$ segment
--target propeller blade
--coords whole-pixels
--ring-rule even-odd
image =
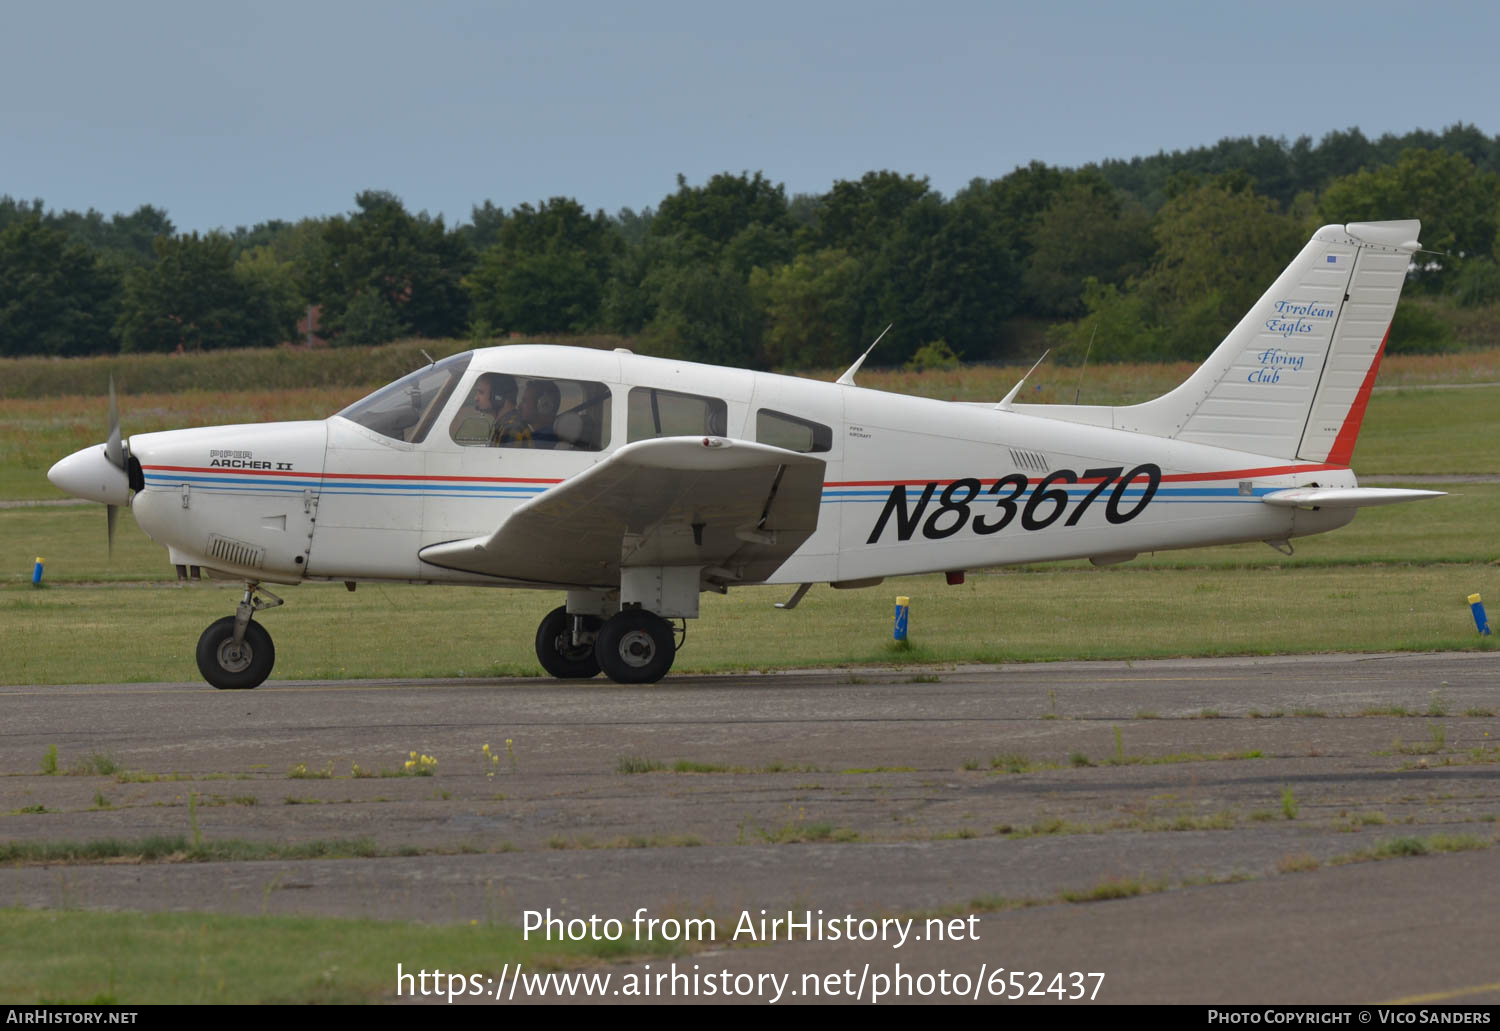
[[[110,462],[119,468],[126,469],[121,443],[121,437],[117,403],[113,375],[109,379],[109,432],[106,447],[106,454]],[[114,521],[111,516],[111,529]]]
[[[109,432],[106,444],[106,456],[111,463],[122,470],[127,470],[123,454],[116,392],[112,374],[109,378]],[[107,505],[107,526],[108,555],[111,560],[118,512],[118,505]]]

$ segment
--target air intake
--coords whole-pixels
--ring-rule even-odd
[[[247,543],[226,538],[216,535],[211,535],[209,543],[209,555],[230,565],[248,568],[261,568],[264,560],[264,549]]]
[[[1013,449],[1009,449],[1009,453],[1013,461],[1018,468],[1040,473],[1047,473],[1048,467],[1045,457],[1039,453]]]

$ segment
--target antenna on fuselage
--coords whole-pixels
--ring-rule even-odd
[[[1035,369],[1040,366],[1050,352],[1049,348],[1016,384],[1003,399],[994,406],[994,410],[1007,411],[1011,410],[1012,402],[1026,381]]]
[[[869,347],[835,382],[841,385],[855,385],[854,377],[864,361],[893,325],[893,323],[888,325]]]
[[[429,365],[433,365],[436,364],[435,359],[426,352],[425,349],[419,348],[421,354],[428,359]]]
[[[1093,329],[1083,362],[1080,367],[1080,372],[1078,384],[1075,390],[1075,396],[1074,405],[1078,404],[1084,375],[1094,340],[1097,334],[1097,321]]]

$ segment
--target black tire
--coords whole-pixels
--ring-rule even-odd
[[[594,642],[604,621],[594,616],[582,616],[585,630],[590,636],[586,642],[575,647],[572,642],[572,627],[573,617],[568,614],[564,605],[549,612],[538,627],[535,644],[537,657],[544,669],[552,676],[563,679],[584,679],[596,676],[601,668],[595,655]]]
[[[600,667],[611,680],[620,683],[653,683],[661,679],[671,668],[676,651],[675,635],[671,626],[660,616],[642,609],[625,609],[605,622],[596,640],[595,653]]]
[[[252,689],[264,682],[271,672],[275,659],[274,647],[270,635],[258,622],[248,622],[241,647],[236,651],[232,645],[235,617],[229,616],[215,621],[200,636],[196,652],[197,664],[205,680],[214,687],[223,690]]]

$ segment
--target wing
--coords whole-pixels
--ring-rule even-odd
[[[705,566],[705,579],[719,583],[757,582],[767,578],[817,529],[825,462],[812,456],[749,441],[710,437],[670,437],[630,443],[599,464],[517,507],[493,534],[427,546],[419,556],[434,565],[515,580],[584,586],[618,586],[621,566]]]

